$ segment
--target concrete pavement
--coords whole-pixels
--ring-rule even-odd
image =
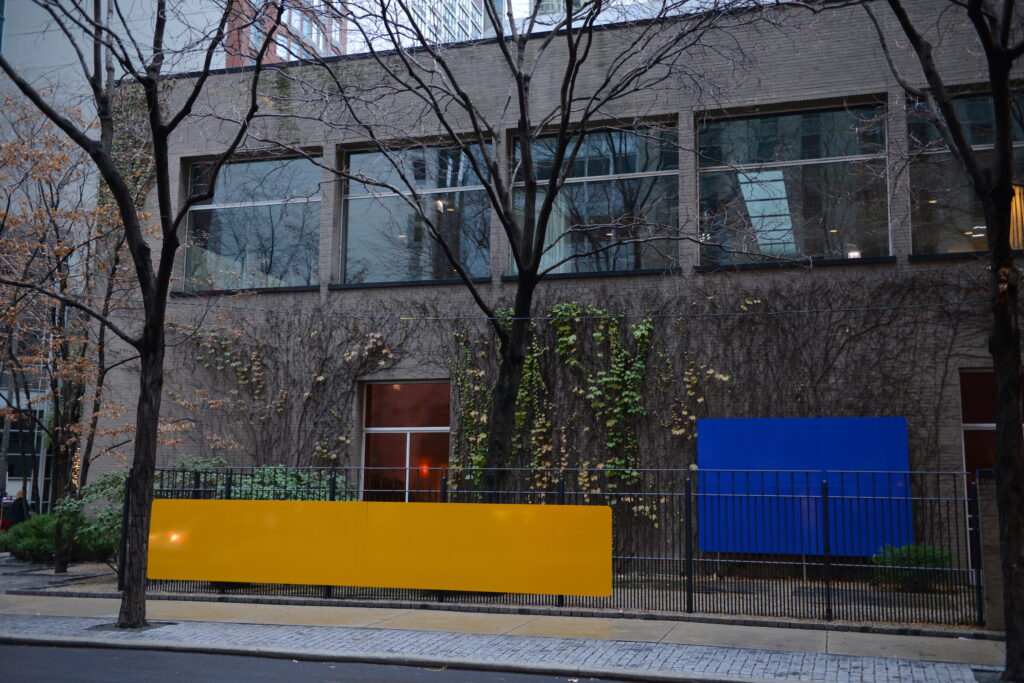
[[[272,605],[162,600],[149,601],[148,611],[153,628],[127,632],[111,628],[119,607],[117,600],[0,594],[0,641],[58,643],[96,647],[113,646],[264,655],[295,658],[403,663],[421,666],[443,666],[642,680],[758,681],[769,680],[800,680],[845,683],[853,681],[975,681],[974,670],[996,671],[1003,658],[1003,643],[992,640],[894,635],[685,622],[479,613],[459,611]]]

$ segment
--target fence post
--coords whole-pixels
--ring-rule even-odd
[[[831,581],[831,558],[830,535],[829,493],[827,480],[823,480],[821,486],[823,542],[823,575],[826,607],[824,620],[833,620],[833,605]]]
[[[224,497],[225,500],[231,500],[232,496],[232,488],[233,478],[231,469],[226,474],[225,480]]]
[[[980,550],[978,561],[981,567],[985,604],[985,624],[987,629],[993,631],[1005,631],[1004,589],[999,540],[999,516],[996,501],[996,484],[993,470],[977,470],[976,477],[978,496]]]
[[[128,528],[129,522],[129,512],[131,496],[131,487],[134,468],[130,468],[126,477],[121,525],[121,534],[119,544],[118,569],[118,581],[117,590],[120,592],[124,590],[125,578],[125,561],[127,557]]]
[[[688,614],[694,612],[694,562],[692,504],[692,481],[688,476],[685,481],[685,523],[684,527],[685,539],[685,563],[686,579],[685,583],[686,597],[686,610]]]
[[[200,499],[200,486],[201,476],[199,470],[195,470],[193,474],[193,499]]]
[[[981,538],[977,481],[971,481],[968,486],[968,526],[970,555],[972,567],[972,578],[975,590],[976,608],[976,626],[985,626],[985,602],[982,578],[981,543]]]

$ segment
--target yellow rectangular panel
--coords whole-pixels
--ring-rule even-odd
[[[273,583],[601,596],[611,595],[611,508],[606,506],[515,505],[501,504],[193,500],[154,500],[149,541],[148,577],[154,579]]]

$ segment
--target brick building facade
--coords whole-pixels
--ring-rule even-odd
[[[653,340],[644,364],[643,411],[632,424],[640,466],[685,467],[694,461],[692,417],[899,416],[908,418],[913,469],[960,471],[984,467],[990,455],[991,419],[983,404],[988,370],[983,222],[964,181],[891,72],[867,15],[856,6],[818,14],[784,7],[706,37],[663,82],[608,105],[567,188],[560,249],[583,251],[605,235],[617,244],[596,257],[571,260],[541,283],[535,315],[544,319],[569,301],[580,303],[579,337],[618,334],[627,353],[639,354],[630,330],[649,320]],[[373,169],[380,161],[357,131],[311,118],[323,80],[314,67],[294,65],[266,74],[267,114],[245,156],[227,168],[210,203],[193,209],[188,245],[181,253],[179,293],[169,305],[180,332],[202,319],[198,335],[184,335],[168,354],[166,416],[171,424],[161,458],[220,455],[237,464],[389,464],[399,451],[434,465],[472,456],[480,387],[493,372],[493,340],[471,297],[392,193],[336,178],[326,166]],[[482,296],[495,305],[510,301],[516,285],[507,240],[463,161],[426,144],[409,164],[422,198],[453,214],[452,234]],[[557,355],[558,333],[548,319],[537,321],[540,406],[527,416],[520,464],[596,464],[605,439],[599,414],[580,392],[588,382]],[[178,134],[172,151],[179,199],[203,182],[203,163],[225,143],[216,117],[229,119],[245,93],[247,69],[216,75],[215,101]],[[979,150],[986,146],[984,65],[965,27],[941,16],[935,27],[937,58],[949,82],[962,89],[961,105]],[[447,60],[502,129],[505,146],[515,127],[499,52],[493,40],[448,47]],[[444,140],[408,95],[398,94],[361,112],[381,117],[381,129],[409,140]],[[637,26],[598,30],[582,79],[596,78],[634,38]],[[342,82],[372,83],[383,78],[372,58],[354,54],[331,62]],[[890,39],[900,73],[916,83],[923,81],[911,53]],[[557,106],[557,80],[534,82],[537,109]],[[111,381],[118,399],[130,405],[137,377],[127,370]],[[610,333],[595,310],[625,316]],[[321,164],[284,154],[280,145],[312,155]],[[585,372],[600,373],[602,361],[591,355]],[[895,23],[882,16],[882,29],[895,36]]]

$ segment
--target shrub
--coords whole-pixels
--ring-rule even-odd
[[[54,551],[54,536],[57,519],[55,515],[35,515],[26,521],[11,527],[6,533],[1,535],[3,548],[8,551],[16,558],[20,560],[37,563],[49,562],[53,559]]]
[[[76,532],[76,543],[82,552],[92,559],[109,562],[116,557],[119,548],[125,492],[126,472],[122,471],[105,473],[82,489],[82,499],[87,505],[83,520]]]
[[[126,473],[122,471],[105,473],[82,489],[80,499],[64,498],[56,503],[55,512],[68,527],[75,529],[75,557],[81,559],[92,559],[107,562],[115,559],[119,546]]]
[[[914,544],[897,547],[887,544],[871,559],[877,567],[875,571],[875,580],[881,583],[897,585],[901,591],[920,592],[930,590],[937,583],[941,581],[943,570],[950,567],[950,552],[924,544]]]
[[[329,500],[330,485],[328,475],[317,476],[302,470],[277,466],[257,468],[242,474],[233,474],[232,483],[231,498],[241,500],[274,500],[325,501]],[[354,498],[355,488],[349,484],[343,475],[335,474],[335,492],[336,500],[349,500]],[[225,498],[227,493],[223,479],[218,486],[217,498]]]

